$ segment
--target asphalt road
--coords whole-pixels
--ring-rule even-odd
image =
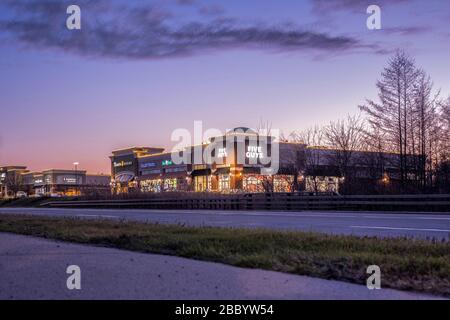
[[[349,234],[363,236],[398,237],[402,236],[422,238],[450,239],[450,215],[419,213],[421,214],[358,212],[268,212],[246,211],[180,210],[151,210],[129,209],[81,209],[37,208],[0,208],[0,214],[8,213],[53,216],[66,216],[84,218],[124,219],[171,224],[202,225],[221,227],[231,227],[266,228],[311,231],[315,231],[333,234]]]
[[[388,289],[370,290],[365,286],[341,282],[253,269],[245,269],[214,263],[197,261],[176,257],[138,253],[108,248],[86,246],[5,233],[0,233],[0,299],[172,299],[176,300],[215,299],[350,299],[433,299],[437,297]],[[69,276],[65,271],[70,264],[81,267],[80,290],[68,290],[66,283]]]

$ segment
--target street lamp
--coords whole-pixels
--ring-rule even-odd
[[[77,171],[79,163],[80,162],[73,162],[73,164],[75,168],[75,185],[76,195],[78,195],[78,175]]]

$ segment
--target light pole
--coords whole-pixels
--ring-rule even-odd
[[[78,195],[78,175],[77,171],[79,163],[80,162],[74,162],[73,164],[75,168],[75,185],[76,195]]]

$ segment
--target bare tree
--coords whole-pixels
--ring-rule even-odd
[[[269,121],[265,121],[261,118],[256,129],[256,132],[260,135],[270,136],[272,132],[272,125]]]
[[[294,142],[306,144],[306,148],[298,154],[296,166],[300,172],[306,177],[307,175],[311,182],[315,192],[319,191],[318,179],[322,174],[320,170],[327,160],[320,148],[322,149],[325,141],[323,127],[315,126],[304,131],[298,132],[294,132],[290,134],[290,140]]]
[[[437,141],[438,147],[437,145],[438,160],[435,171],[436,183],[438,190],[441,192],[447,193],[450,192],[450,96],[445,101],[441,101],[438,103],[439,107],[439,138]]]
[[[411,131],[413,134],[413,142],[417,142],[417,149],[413,146],[409,153],[412,155],[413,167],[416,168],[419,185],[423,191],[427,186],[431,186],[433,181],[432,174],[437,165],[438,157],[438,146],[440,127],[436,107],[436,103],[439,93],[433,95],[433,85],[431,80],[422,69],[420,71],[414,89],[414,100],[412,116]]]
[[[441,143],[440,150],[440,158],[444,160],[450,160],[450,97],[448,97],[447,100],[439,102],[440,109],[440,113],[439,115],[441,132],[440,145]]]
[[[378,128],[385,136],[390,145],[393,146],[392,150],[385,150],[395,152],[399,154],[398,168],[402,185],[404,186],[408,177],[408,171],[407,154],[415,149],[414,131],[415,125],[413,114],[414,91],[419,72],[415,66],[414,60],[405,53],[399,50],[389,61],[388,65],[382,72],[381,79],[377,82],[377,86],[379,93],[379,103],[368,99],[365,105],[360,106],[360,109],[366,113],[368,117],[368,122],[372,128]]]
[[[15,196],[17,192],[21,190],[22,188],[22,180],[21,175],[17,172],[12,171],[14,172],[8,172],[5,179],[4,183],[6,186],[6,190],[7,196]]]
[[[349,116],[345,119],[332,122],[326,127],[325,126],[324,134],[327,145],[332,149],[331,157],[334,164],[337,165],[340,175],[346,179],[351,178],[355,165],[356,165],[355,152],[363,149],[365,134],[365,124],[359,115],[357,116]]]
[[[272,175],[263,175],[262,178],[262,187],[265,193],[272,193],[275,191],[274,188],[274,176]]]

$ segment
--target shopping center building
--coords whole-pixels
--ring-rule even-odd
[[[88,174],[83,170],[73,170],[51,169],[40,172],[30,172],[23,175],[23,189],[30,195],[34,194],[51,195],[57,195],[72,196],[84,194],[88,191],[99,191],[97,192],[106,191],[110,186],[110,175]]]
[[[13,197],[20,191],[29,196],[39,195],[46,196],[71,196],[89,193],[105,193],[110,191],[110,181],[111,177],[109,175],[95,174],[88,174],[83,170],[73,170],[51,169],[40,172],[32,172],[26,169],[26,166],[5,166],[0,168],[0,198]]]
[[[113,193],[124,193],[132,191],[152,192],[173,191],[219,192],[227,193],[234,192],[289,192],[294,190],[319,189],[323,191],[338,191],[340,179],[335,170],[329,169],[323,164],[321,176],[314,180],[319,183],[311,184],[308,176],[305,176],[306,154],[312,151],[303,143],[275,142],[274,137],[260,135],[248,128],[235,128],[224,135],[209,139],[207,143],[188,147],[176,152],[164,152],[163,148],[135,147],[113,151],[111,157],[112,187]]]
[[[0,198],[2,198],[15,195],[17,191],[20,191],[20,186],[22,179],[22,175],[28,172],[27,167],[25,166],[0,166]]]
[[[113,151],[111,157],[111,184],[113,193],[125,193],[134,191],[147,192],[182,191],[234,193],[235,192],[286,192],[297,191],[320,192],[339,192],[344,180],[336,160],[337,151],[321,147],[308,146],[302,143],[276,142],[274,137],[259,134],[249,128],[234,128],[224,135],[209,139],[206,143],[187,147],[175,152],[165,152],[163,148],[141,147],[134,147]],[[355,151],[350,170],[353,178],[363,185],[385,183],[396,176],[395,168],[396,154],[383,154],[384,163],[380,166],[375,163],[380,154]]]

